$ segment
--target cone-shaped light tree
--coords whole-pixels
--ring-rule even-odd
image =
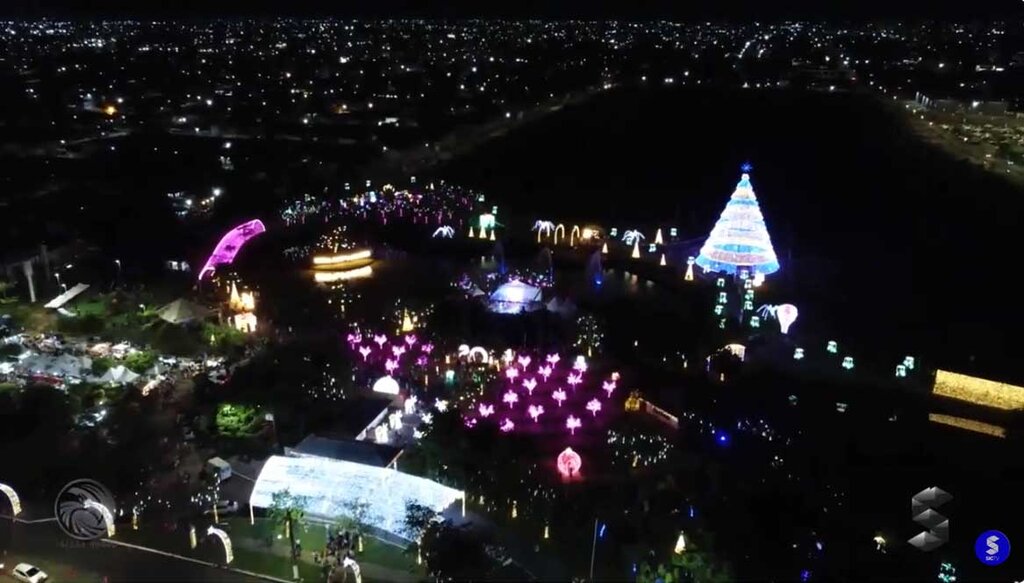
[[[744,163],[742,176],[719,219],[714,226],[695,263],[706,271],[736,274],[742,269],[748,269],[752,277],[755,273],[770,274],[778,271],[780,267],[756,197],[749,177],[750,165]]]

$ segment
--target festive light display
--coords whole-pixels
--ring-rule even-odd
[[[449,238],[454,238],[454,228],[450,226],[445,225],[437,228],[434,232],[432,236],[434,238],[440,237]]]
[[[586,409],[592,413],[592,415],[596,417],[596,414],[601,410],[602,406],[600,402],[596,399],[591,399],[586,405]]]
[[[567,399],[567,395],[563,389],[557,389],[552,392],[552,398],[557,401],[559,407],[561,407],[563,402]]]
[[[218,265],[231,264],[234,260],[238,252],[247,241],[265,232],[265,227],[261,220],[255,219],[236,226],[223,236],[198,274],[198,279],[202,280],[205,276],[212,273]]]
[[[574,435],[575,430],[582,426],[581,420],[573,415],[569,415],[566,421],[566,425],[567,429],[569,429],[571,434]]]
[[[372,259],[372,250],[364,249],[350,253],[325,256],[314,256],[312,261],[315,269],[340,267],[344,265],[367,260]]]
[[[656,232],[654,243],[657,245],[663,245],[664,243],[662,232],[662,228],[658,228]]]
[[[539,418],[544,412],[544,407],[541,405],[530,405],[528,408],[528,414],[532,417],[535,422],[537,422]]]
[[[569,446],[556,457],[556,463],[559,473],[566,478],[571,478],[579,473],[582,463],[581,457]]]
[[[524,388],[526,388],[530,396],[532,396],[533,391],[536,387],[538,383],[536,379],[531,378],[529,379],[525,379],[522,384]]]
[[[804,353],[804,349],[799,347],[794,349],[794,354],[793,356],[794,360],[801,360],[803,359],[805,355]]]
[[[964,418],[942,414],[930,413],[928,417],[931,422],[954,427],[999,438],[1005,438],[1007,433],[1005,427]]]
[[[838,354],[838,346],[837,341],[831,340],[827,342],[826,351],[833,354]]]
[[[843,358],[842,367],[847,370],[853,370],[854,366],[854,360],[851,356],[847,356]]]
[[[1024,409],[1024,387],[974,377],[942,370],[937,370],[932,392],[934,394],[993,408],[1016,411]]]
[[[531,230],[537,231],[537,243],[540,243],[542,234],[550,237],[556,225],[551,221],[547,221],[537,220]]]
[[[510,409],[517,403],[519,399],[518,394],[510,390],[503,395],[503,401],[508,405]]]
[[[372,276],[373,272],[372,266],[368,265],[358,268],[340,271],[320,271],[314,272],[314,281],[317,283],[331,283],[355,279],[362,279]]]
[[[704,271],[721,272],[737,275],[741,268],[747,268],[756,273],[770,274],[778,271],[780,267],[748,174],[749,166],[745,165],[739,183],[701,250],[696,262]]]
[[[19,496],[13,488],[5,484],[0,484],[0,490],[8,499],[12,508],[12,516],[17,516],[21,513],[22,509]]]

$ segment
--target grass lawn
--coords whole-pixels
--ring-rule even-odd
[[[290,564],[287,560],[289,542],[280,528],[276,528],[269,520],[259,519],[255,525],[250,525],[248,519],[243,517],[234,517],[227,520],[231,526],[231,538],[235,542],[236,558],[234,566],[244,569],[274,574],[283,568],[290,574]],[[403,549],[366,536],[363,552],[358,554],[357,559],[368,571],[372,571],[371,564],[393,570],[422,574],[422,567],[416,565],[414,556],[406,555]],[[319,579],[319,569],[312,561],[312,552],[322,552],[326,544],[326,528],[319,524],[311,524],[297,530],[296,538],[302,545],[302,559],[299,570],[304,573],[308,568]],[[273,540],[270,547],[265,546],[268,536]],[[276,572],[264,571],[259,568],[273,568]],[[247,566],[242,562],[254,561],[253,566]],[[256,559],[250,555],[258,555],[263,558]]]
[[[31,332],[42,332],[55,330],[57,326],[57,317],[55,312],[45,309],[42,303],[32,304],[14,301],[16,302],[0,302],[0,314],[10,315],[16,325],[21,326]]]

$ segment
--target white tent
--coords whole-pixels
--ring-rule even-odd
[[[136,380],[141,376],[121,365],[120,365],[111,368],[103,375],[99,378],[99,382],[114,384],[130,384]]]
[[[383,467],[319,457],[294,457],[270,456],[262,467],[251,494],[250,505],[265,509],[271,506],[273,493],[289,490],[292,494],[306,497],[305,511],[316,516],[334,518],[344,515],[353,502],[369,503],[369,521],[370,525],[409,540],[404,523],[406,503],[411,501],[441,512],[457,500],[464,498],[464,493],[429,480]]]
[[[212,311],[197,304],[188,301],[183,298],[180,298],[160,308],[156,312],[157,316],[166,321],[173,324],[179,324],[207,317]]]
[[[57,356],[42,354],[34,354],[21,361],[18,366],[29,374],[41,374],[65,377],[81,377],[83,372],[88,372],[91,368],[91,359],[84,357],[77,357],[67,354]]]

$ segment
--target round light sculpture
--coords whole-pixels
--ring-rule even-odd
[[[373,386],[373,392],[394,395],[399,394],[400,390],[398,382],[392,376],[384,376],[376,381]]]
[[[559,454],[556,460],[559,473],[566,478],[571,478],[577,475],[582,465],[581,457],[572,448],[568,447]]]

